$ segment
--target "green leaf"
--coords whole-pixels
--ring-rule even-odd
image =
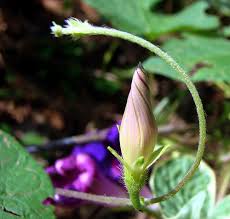
[[[152,6],[153,7],[154,6],[162,0],[142,0],[142,2],[141,2],[143,6],[146,10],[150,10]]]
[[[230,195],[228,196],[227,196],[222,200],[218,203],[214,210],[213,215],[212,213],[211,219],[229,219],[230,217]]]
[[[190,181],[174,196],[168,200],[161,202],[160,204],[163,215],[167,218],[182,219],[205,219],[209,213],[209,208],[212,208],[214,206],[215,196],[215,176],[213,171],[203,161],[197,171]],[[171,190],[179,183],[191,166],[195,159],[191,156],[182,156],[180,157],[176,157],[157,165],[151,176],[150,181],[150,185],[151,189],[156,196],[160,196],[165,194]]]
[[[172,219],[198,219],[200,218],[205,219],[201,217],[202,208],[205,203],[204,203],[207,196],[207,192],[203,191],[200,192],[189,200],[187,204],[179,210],[179,213]]]
[[[230,25],[228,26],[226,26],[223,30],[223,35],[226,37],[230,37]]]
[[[217,82],[219,83],[216,83],[217,87],[221,89],[225,98],[228,99],[230,98],[230,83],[221,82]]]
[[[34,144],[41,145],[45,143],[46,141],[46,137],[39,134],[39,133],[31,131],[24,133],[21,138],[22,139],[20,139],[23,144],[26,145],[30,145]]]
[[[223,38],[216,38],[201,36],[192,35],[186,34],[183,40],[179,39],[174,39],[167,41],[163,47],[164,50],[170,55],[177,60],[180,65],[188,72],[192,73],[192,77],[193,81],[230,82],[230,52],[230,42]],[[158,57],[152,57],[147,59],[143,64],[147,71],[156,73],[174,79],[180,80],[180,77],[177,72],[173,69],[161,59]]]
[[[184,30],[199,31],[204,31],[214,29],[218,27],[219,23],[217,17],[211,15],[207,15],[205,11],[209,5],[205,2],[201,1],[196,2],[179,12],[173,15],[168,15],[156,13],[157,12],[153,13],[150,6],[155,4],[159,1],[147,0],[104,0],[86,0],[84,1],[97,10],[105,17],[111,22],[114,27],[136,34],[140,35],[144,35],[152,39],[164,34],[171,32]]]
[[[228,0],[208,0],[209,4],[217,10],[218,10],[219,13],[218,14],[220,13],[226,16],[230,16],[230,1]]]
[[[0,218],[8,219],[13,218],[38,219],[45,219],[55,218],[53,212],[53,207],[44,206],[42,203],[47,197],[51,197],[54,195],[54,191],[48,176],[39,164],[37,164],[16,140],[4,132],[0,131]]]

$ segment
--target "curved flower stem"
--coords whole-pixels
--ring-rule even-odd
[[[131,201],[127,198],[109,197],[111,196],[96,195],[88,193],[81,192],[65,189],[60,188],[56,188],[55,193],[66,197],[75,198],[83,200],[105,204],[113,206],[127,206],[132,207],[132,205]]]
[[[55,36],[68,35],[72,36],[74,38],[78,38],[85,35],[102,35],[115,37],[123,39],[132,42],[141,46],[145,48],[154,53],[160,57],[174,69],[180,75],[181,79],[186,85],[192,96],[195,104],[198,116],[199,124],[199,143],[195,161],[189,170],[184,177],[178,184],[177,186],[166,194],[162,195],[162,196],[145,200],[144,204],[148,205],[166,200],[177,193],[194,174],[198,167],[201,161],[204,151],[205,147],[206,135],[206,124],[205,115],[202,103],[200,97],[196,88],[190,78],[186,73],[173,58],[156,46],[150,42],[132,34],[114,29],[110,28],[93,26],[86,22],[82,22],[78,20],[71,19],[67,21],[67,25],[63,28],[61,26],[54,24],[51,28]]]

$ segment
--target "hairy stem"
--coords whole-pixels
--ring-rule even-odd
[[[132,202],[127,198],[121,198],[108,196],[100,195],[96,195],[88,193],[81,192],[65,189],[60,188],[56,188],[55,193],[66,197],[74,198],[87,201],[99,203],[112,206],[126,207],[133,208]],[[161,218],[158,211],[143,206],[143,211],[152,216],[154,216],[160,219]]]
[[[66,197],[75,198],[83,200],[105,204],[113,206],[128,206],[132,207],[132,204],[130,200],[126,198],[121,198],[106,196],[100,195],[96,195],[88,193],[81,192],[65,189],[60,188],[56,188],[55,193]]]
[[[189,170],[184,177],[178,184],[177,186],[166,194],[162,195],[162,196],[145,200],[145,205],[148,205],[166,200],[177,193],[194,174],[198,167],[201,161],[204,151],[205,147],[206,133],[206,126],[205,115],[200,97],[193,83],[190,78],[186,73],[173,58],[156,46],[150,42],[139,37],[126,32],[120,31],[115,29],[103,27],[96,27],[91,25],[86,22],[83,23],[77,20],[72,19],[67,22],[67,26],[63,28],[60,26],[55,24],[52,28],[53,33],[57,36],[66,35],[70,35],[74,38],[78,38],[85,35],[102,35],[115,37],[123,39],[132,42],[141,46],[145,48],[154,53],[160,57],[174,69],[180,76],[181,80],[185,83],[191,94],[193,98],[196,108],[198,116],[199,124],[199,143],[195,161]]]

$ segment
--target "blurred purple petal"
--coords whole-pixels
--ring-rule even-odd
[[[72,154],[77,154],[83,152],[88,154],[92,156],[96,161],[101,162],[106,158],[107,154],[107,150],[104,145],[100,142],[92,142],[82,146],[75,146],[75,147],[72,152]]]
[[[111,178],[115,180],[119,180],[121,179],[122,167],[117,159],[113,159],[111,162],[111,166],[109,170],[109,174]]]
[[[111,146],[112,147],[118,151],[120,151],[119,135],[119,134],[118,130],[117,125],[113,125],[108,131],[107,133],[106,140],[108,144],[107,146]]]
[[[76,180],[74,180],[72,184],[73,188],[79,191],[83,191],[83,192],[88,190],[92,184],[96,173],[96,167],[95,163],[91,157],[89,155],[85,154],[80,154],[76,155],[76,166],[81,172],[78,176]]]
[[[54,165],[56,170],[58,174],[63,175],[69,175],[72,171],[73,173],[73,170],[77,175],[78,173],[74,171],[77,171],[79,169],[75,168],[76,166],[76,160],[75,156],[68,156],[68,157],[61,159],[57,160]]]
[[[97,172],[96,178],[95,178],[93,186],[90,188],[89,192],[94,194],[101,195],[111,196],[122,197],[127,197],[127,193],[124,187],[121,186],[109,179],[99,172]]]
[[[59,159],[51,166],[46,169],[47,173],[49,174],[54,185],[56,187],[74,190],[84,192],[89,192],[94,194],[107,195],[111,195],[123,197],[128,196],[120,180],[121,178],[121,167],[118,161],[111,155],[107,149],[107,146],[111,146],[117,150],[120,154],[119,147],[119,134],[116,126],[114,125],[109,129],[105,140],[101,142],[97,141],[91,142],[84,145],[76,145],[73,150],[71,154],[65,158]],[[78,200],[57,195],[55,195],[54,200],[56,205],[61,205],[70,206],[77,205],[84,202]]]

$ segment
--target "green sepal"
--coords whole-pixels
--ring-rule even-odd
[[[141,197],[140,196],[140,192],[145,183],[145,182],[147,178],[147,170],[152,164],[158,160],[160,156],[164,153],[169,146],[165,146],[160,146],[157,150],[153,151],[149,158],[146,162],[143,156],[138,157],[131,167],[114,149],[109,146],[107,148],[118,160],[123,166],[123,176],[125,184],[129,194],[129,197],[132,203],[134,208],[138,210],[141,210],[143,206],[143,201]]]
[[[143,166],[145,162],[144,158],[145,157],[141,156],[136,160],[132,166],[132,167],[126,162],[124,160],[113,148],[109,147],[106,148],[118,159],[118,160],[123,166],[123,176],[125,184],[129,194],[129,197],[132,203],[134,208],[138,210],[141,210],[143,206],[141,202],[140,191],[144,185],[147,177],[147,173]]]
[[[139,168],[137,169],[142,169],[144,164],[145,160],[143,156],[139,156],[141,157],[137,158],[136,162],[135,160],[133,167],[134,165],[134,169]]]
[[[151,155],[147,161],[144,167],[144,169],[147,169],[153,165],[153,163],[155,163],[165,152],[170,146],[168,145],[164,146],[160,146],[157,150],[153,151]]]
[[[132,172],[132,169],[127,162],[125,162],[121,156],[112,148],[109,146],[107,148],[113,156],[117,158],[120,163],[128,170],[131,172]]]

